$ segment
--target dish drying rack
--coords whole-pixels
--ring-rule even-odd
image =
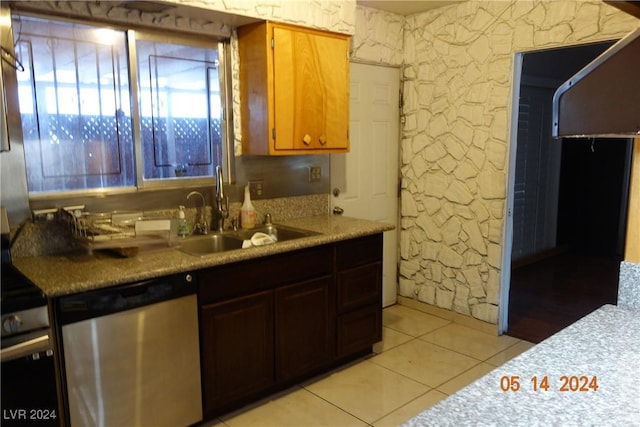
[[[83,206],[77,206],[60,209],[61,219],[67,223],[74,238],[89,250],[110,249],[119,250],[125,256],[135,255],[139,247],[153,245],[171,245],[171,220],[165,218],[159,219],[145,218],[142,211],[118,211],[102,213],[86,212]]]

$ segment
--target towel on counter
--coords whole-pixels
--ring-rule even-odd
[[[250,240],[244,240],[241,248],[246,248],[256,246],[264,246],[262,245],[272,244],[277,242],[277,238],[275,236],[271,235],[261,232],[257,232],[253,234]]]

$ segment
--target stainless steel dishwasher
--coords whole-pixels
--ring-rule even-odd
[[[66,416],[71,426],[187,426],[202,420],[202,409],[197,303],[195,279],[188,273],[149,281],[84,293],[60,298],[55,306],[61,347]]]

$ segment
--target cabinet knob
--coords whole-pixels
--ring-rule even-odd
[[[319,137],[319,141],[320,145],[324,146],[324,144],[325,146],[327,142],[326,135],[325,137],[324,135]]]
[[[311,143],[312,139],[310,135],[309,134],[305,134],[305,136],[303,138],[303,142],[305,145],[309,145]]]
[[[193,276],[190,274],[186,274],[185,278],[186,282],[191,283],[193,280]]]

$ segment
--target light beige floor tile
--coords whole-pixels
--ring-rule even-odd
[[[304,389],[298,389],[247,411],[237,414],[228,419],[224,419],[224,424],[230,427],[257,426],[265,427],[304,426],[367,426],[364,422],[351,415]]]
[[[426,334],[419,337],[419,339],[438,345],[480,360],[485,360],[504,350],[518,342],[518,339],[504,335],[502,336],[495,336],[481,332],[471,328],[452,323],[435,331]]]
[[[491,364],[495,366],[499,366],[503,364],[527,350],[536,345],[526,341],[520,341],[505,350],[486,360],[486,362]]]
[[[410,402],[379,420],[374,422],[372,426],[379,427],[395,427],[414,417],[437,403],[447,397],[447,395],[436,390],[432,390]]]
[[[480,361],[421,340],[413,340],[369,359],[373,363],[383,366],[433,388],[449,380],[476,365],[480,363]]]
[[[482,363],[473,367],[469,370],[464,372],[451,380],[437,387],[438,390],[448,395],[453,394],[467,385],[475,381],[495,369],[495,366],[486,363]]]
[[[394,305],[383,310],[383,326],[387,327],[414,337],[417,337],[431,331],[433,331],[450,323],[450,321],[399,305]]]
[[[201,427],[226,427],[226,424],[220,419],[215,419],[211,420],[202,424],[201,423]]]
[[[383,327],[383,338],[381,342],[375,344],[373,348],[374,353],[378,354],[388,350],[401,344],[409,341],[415,338],[411,336],[386,327]]]
[[[369,423],[389,413],[429,390],[426,386],[368,361],[363,362],[350,368],[336,373],[327,378],[306,386],[307,390],[335,405],[347,412]]]

